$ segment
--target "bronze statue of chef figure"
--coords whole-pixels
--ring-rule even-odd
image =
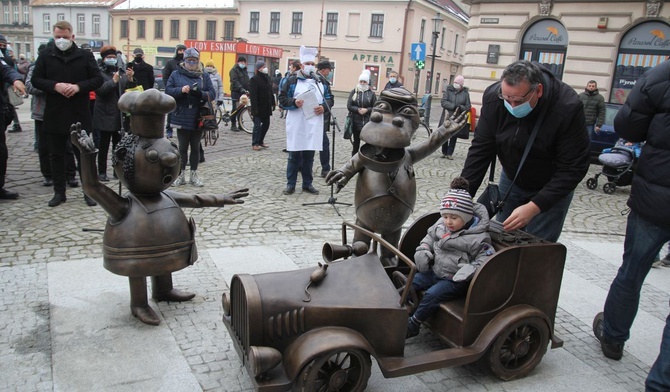
[[[459,130],[466,121],[466,113],[456,114],[448,119],[426,140],[415,145],[411,145],[412,136],[420,124],[420,118],[416,98],[405,88],[393,88],[381,92],[380,97],[374,107],[369,122],[363,127],[360,137],[364,144],[357,153],[342,168],[330,172],[325,179],[328,184],[337,183],[338,192],[354,175],[358,174],[354,199],[357,224],[373,232],[379,233],[388,242],[397,246],[401,233],[402,226],[412,212],[416,201],[416,183],[413,165],[431,154]],[[386,266],[394,265],[393,254],[382,247],[382,261]],[[354,241],[362,241],[369,243],[370,239],[358,231],[354,236]]]
[[[173,98],[154,89],[143,92],[130,92],[123,94],[118,103],[120,110],[131,114],[131,128],[133,133],[123,137],[112,156],[113,168],[117,176],[129,192],[122,196],[100,182],[97,175],[96,160],[97,151],[92,140],[78,123],[72,126],[71,141],[81,152],[81,174],[84,192],[99,203],[108,215],[103,241],[104,267],[111,272],[129,278],[131,313],[144,323],[157,326],[161,320],[148,303],[146,277],[151,276],[153,299],[157,301],[188,301],[196,295],[173,288],[171,273],[193,264],[197,259],[194,220],[187,218],[181,208],[221,207],[228,204],[239,204],[244,202],[241,198],[248,195],[248,188],[222,195],[202,194],[198,195],[179,193],[167,190],[180,173],[180,157],[177,145],[163,137],[165,114],[173,110],[176,105]]]

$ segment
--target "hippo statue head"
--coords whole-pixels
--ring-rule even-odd
[[[405,148],[409,146],[414,133],[420,125],[420,118],[416,98],[405,88],[400,87],[382,91],[372,111],[369,122],[361,130],[360,139],[366,143],[360,148],[359,153],[366,167],[372,170],[385,172],[394,170],[404,158]]]

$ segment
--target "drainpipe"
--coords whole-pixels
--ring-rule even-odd
[[[404,60],[406,55],[405,50],[407,30],[408,16],[411,10],[412,0],[408,0],[407,6],[404,18],[403,29],[403,33],[401,47],[400,63],[398,71],[400,74],[404,74]],[[403,86],[405,83],[407,78],[403,78]]]

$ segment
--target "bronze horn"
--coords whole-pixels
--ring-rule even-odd
[[[325,243],[322,250],[322,254],[324,261],[329,262],[354,255],[355,256],[360,256],[368,252],[368,246],[365,242],[357,241],[350,245],[349,244],[341,245],[337,244]]]

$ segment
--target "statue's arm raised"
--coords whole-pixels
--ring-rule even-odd
[[[413,158],[413,162],[419,161],[425,158],[434,152],[461,129],[467,123],[467,112],[461,112],[457,108],[453,115],[446,119],[442,125],[434,132],[430,136],[426,141],[408,147],[407,149]]]
[[[165,191],[165,193],[172,197],[180,207],[194,208],[213,207],[223,207],[224,205],[237,204],[241,204],[245,202],[241,198],[248,196],[248,188],[244,188],[227,194],[188,194],[169,191]]]

